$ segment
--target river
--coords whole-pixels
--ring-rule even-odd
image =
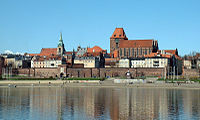
[[[82,120],[110,120],[108,119],[117,120],[119,119],[124,120],[130,119],[129,120],[135,119],[137,120],[160,119],[164,120],[175,119],[183,119],[187,120],[192,119],[200,119],[200,90],[194,89],[183,89],[149,88],[120,88],[112,87],[114,88],[98,87],[32,87],[19,87],[15,88],[1,87],[0,90],[0,119],[17,120],[17,119],[22,120],[22,119],[27,120],[77,120],[81,119]]]

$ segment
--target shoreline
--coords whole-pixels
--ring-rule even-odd
[[[96,81],[97,82],[85,83],[67,83],[66,81],[62,80],[41,80],[43,81],[36,80],[32,80],[14,81],[10,81],[6,80],[8,81],[0,81],[0,85],[1,89],[3,87],[39,87],[88,87],[105,88],[156,88],[173,89],[200,89],[200,84],[198,83],[188,84],[184,83],[177,85],[179,84],[173,83],[137,83],[133,84],[119,83],[109,83],[109,84],[102,82],[100,83]]]

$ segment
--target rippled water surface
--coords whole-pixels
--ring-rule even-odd
[[[52,120],[60,120],[64,119],[75,120],[82,119],[80,120],[97,119],[111,119],[115,120],[120,119],[124,120],[129,119],[140,119],[144,120],[149,119],[183,119],[187,120],[192,119],[200,119],[200,90],[182,89],[170,89],[148,88],[108,88],[76,87],[66,88],[54,87],[32,88],[25,87],[23,88],[0,88],[0,119],[27,120],[27,119],[36,120]]]

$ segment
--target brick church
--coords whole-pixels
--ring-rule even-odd
[[[145,55],[151,54],[153,52],[157,52],[158,48],[158,44],[157,40],[150,39],[140,40],[128,40],[128,39],[126,35],[123,28],[116,28],[114,32],[110,38],[110,51],[111,57],[116,58],[130,58],[143,57]]]

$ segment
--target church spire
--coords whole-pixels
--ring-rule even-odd
[[[63,41],[62,36],[62,32],[60,32],[60,37],[59,41],[58,46],[63,46]]]
[[[64,45],[62,37],[62,32],[60,32],[60,37],[57,48],[57,54],[62,56],[65,51]]]
[[[60,32],[60,41],[62,41],[62,32]]]

